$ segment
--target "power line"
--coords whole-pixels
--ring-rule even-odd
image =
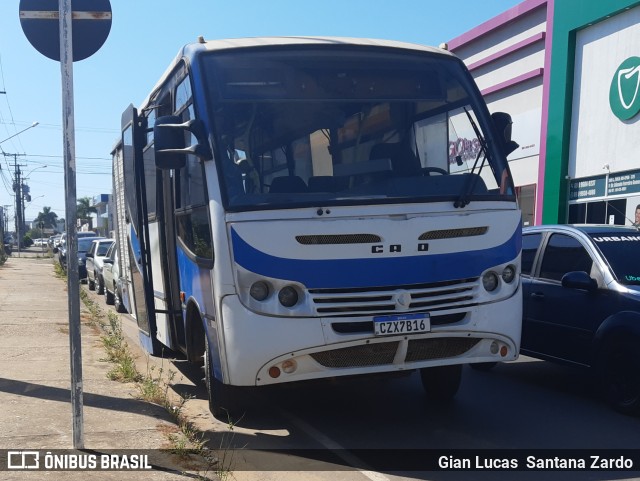
[[[118,129],[114,129],[101,127],[75,127],[75,131],[86,132],[99,133],[110,134],[116,136],[121,133]],[[63,126],[59,124],[45,123],[40,123],[40,126],[46,129],[62,130]],[[19,125],[28,125],[32,122],[21,121],[17,121],[12,124]],[[7,123],[0,119],[0,123],[5,124]]]
[[[9,96],[5,90],[4,95],[11,119],[11,123],[13,126],[15,131],[17,132],[17,129],[15,121],[9,100]],[[2,60],[2,56],[0,53],[0,77],[2,81],[2,86],[6,85]],[[20,150],[24,152],[24,148],[19,138],[18,137],[18,142],[20,145]],[[0,114],[0,120],[3,120],[1,113]],[[7,131],[8,133],[8,128]],[[13,144],[13,139],[12,142]]]
[[[113,159],[106,157],[89,157],[75,156],[76,159],[93,160],[99,160],[110,161]],[[50,158],[58,158],[63,159],[64,157],[59,155],[55,155],[35,154],[29,154],[29,157]]]

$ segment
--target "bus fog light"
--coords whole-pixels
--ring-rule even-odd
[[[489,271],[483,275],[482,279],[483,287],[487,292],[491,292],[495,290],[498,286],[498,282],[499,282],[497,274],[493,271]]]
[[[251,285],[250,289],[250,293],[251,297],[258,301],[264,301],[268,297],[270,289],[267,283],[262,281],[257,281]]]
[[[274,379],[279,377],[281,373],[280,369],[276,366],[272,366],[268,371],[270,377],[274,378]]]
[[[497,354],[499,350],[499,346],[497,342],[493,341],[490,346],[490,350],[491,354]]]
[[[290,374],[296,371],[297,367],[297,363],[296,361],[291,359],[292,360],[287,360],[282,363],[282,369],[285,373]]]
[[[280,290],[278,294],[278,298],[281,304],[285,307],[291,307],[295,306],[298,302],[299,298],[298,294],[295,288],[291,286],[286,286]]]
[[[508,284],[512,283],[516,276],[516,271],[514,266],[510,265],[509,265],[503,270],[502,274],[502,278],[504,282]]]

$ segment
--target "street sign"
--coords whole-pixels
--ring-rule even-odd
[[[109,0],[20,0],[20,19],[23,30],[31,44],[41,53],[49,58],[61,62],[62,93],[64,168],[66,207],[65,213],[67,232],[67,284],[69,307],[69,327],[71,370],[71,402],[73,414],[73,448],[84,449],[82,369],[79,277],[77,251],[77,238],[74,224],[77,217],[74,104],[73,99],[73,62],[87,58],[96,52],[105,42],[111,27],[111,8]]]
[[[110,0],[72,0],[72,26],[73,34],[72,49],[73,61],[79,61],[87,58],[97,52],[107,39],[111,28],[112,16]],[[60,45],[59,0],[20,0],[19,10],[20,20],[23,31],[32,46],[42,54],[53,60],[60,61],[61,52]]]

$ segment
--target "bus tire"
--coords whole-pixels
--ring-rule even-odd
[[[215,418],[223,422],[234,423],[237,419],[239,414],[241,414],[241,409],[239,392],[241,388],[224,384],[224,383],[214,377],[212,364],[210,346],[207,336],[205,334],[205,349],[204,360],[205,382],[207,390],[210,411]]]
[[[428,368],[424,368],[420,369],[420,375],[422,384],[428,400],[440,403],[445,403],[451,401],[455,396],[460,386],[462,374],[462,365],[456,365],[439,366]]]

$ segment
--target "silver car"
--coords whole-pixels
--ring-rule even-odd
[[[109,249],[107,255],[103,260],[104,295],[106,304],[114,306],[118,312],[126,312],[126,309],[123,303],[122,290],[120,279],[120,270],[118,248],[115,242]]]
[[[103,261],[110,247],[114,244],[115,240],[113,239],[100,239],[94,241],[86,255],[86,266],[88,286],[89,290],[96,290],[98,294],[104,294],[104,282],[102,274],[103,268]]]

